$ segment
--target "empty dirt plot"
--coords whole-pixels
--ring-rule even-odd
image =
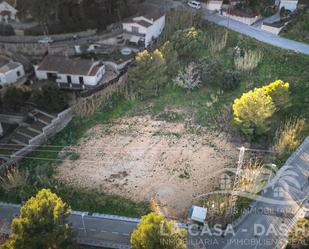
[[[218,178],[209,176],[223,168],[236,165],[237,157],[237,150],[235,146],[227,141],[225,134],[213,135],[201,130],[196,134],[190,129],[186,128],[184,124],[154,120],[149,116],[141,117],[128,117],[116,120],[113,123],[98,125],[88,130],[87,134],[79,141],[79,145],[73,149],[79,154],[75,161],[69,160],[64,160],[57,169],[57,178],[68,183],[88,188],[94,188],[104,192],[120,195],[136,201],[147,201],[155,197],[162,205],[169,215],[178,216],[184,213],[193,203],[197,203],[196,196],[213,190],[218,184]]]

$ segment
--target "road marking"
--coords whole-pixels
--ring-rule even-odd
[[[103,233],[107,233],[107,231],[103,230],[100,231]]]
[[[77,229],[81,230],[85,230],[84,229],[83,227],[81,227]]]
[[[120,234],[117,232],[111,232],[114,234]]]
[[[130,236],[130,234],[124,233],[121,235],[126,236]]]
[[[95,229],[90,229],[90,231],[95,232],[97,230]]]

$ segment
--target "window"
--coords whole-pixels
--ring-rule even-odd
[[[20,71],[17,71],[17,77],[20,77],[21,75]]]
[[[137,33],[139,33],[139,28],[135,26],[132,26],[132,32]]]

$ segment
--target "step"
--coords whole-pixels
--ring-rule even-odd
[[[23,134],[31,138],[32,138],[40,134],[39,132],[28,129],[28,127],[19,127],[17,130],[18,132]]]
[[[47,125],[39,121],[38,121],[33,123],[27,128],[35,131],[36,131],[40,133],[44,130],[42,129]]]
[[[28,145],[29,143],[30,138],[29,140],[29,138],[21,134],[16,133],[15,132],[11,138],[11,142],[12,141],[19,144]]]
[[[37,119],[38,118],[39,121],[46,124],[47,125],[51,123],[53,119],[54,118],[52,118],[49,116],[47,116],[41,113],[38,113],[34,115]]]

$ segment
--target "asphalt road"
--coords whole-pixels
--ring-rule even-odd
[[[221,26],[227,27],[227,28],[245,35],[249,36],[258,40],[274,46],[299,52],[305,54],[309,55],[309,44],[307,44],[287,39],[270,33],[262,30],[256,27],[250,26],[234,20],[211,12],[204,9],[205,16],[204,14],[205,19],[209,21],[217,24]]]
[[[131,234],[134,230],[140,220],[117,216],[101,215],[96,214],[90,215],[86,213],[78,212],[74,212],[69,216],[68,221],[77,234],[77,241],[82,244],[105,247],[108,248],[122,248],[124,249],[129,248]],[[17,215],[19,215],[19,205],[3,204],[0,203],[0,232],[5,233],[10,233],[10,225],[13,218]]]

